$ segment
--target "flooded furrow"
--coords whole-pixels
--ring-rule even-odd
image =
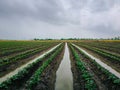
[[[93,59],[99,64],[110,72],[119,78],[120,78],[120,73],[115,70],[106,64],[104,63],[99,59],[93,56],[89,53],[83,49],[78,46],[74,44],[71,44],[83,52],[91,58]]]
[[[65,49],[65,51],[63,59],[57,71],[56,76],[55,90],[73,90],[73,77],[71,69],[71,65],[70,60],[68,47],[66,42]]]
[[[13,71],[4,76],[0,78],[0,83],[1,83],[8,79],[19,72],[20,71],[24,68],[28,66],[30,64],[43,57],[45,57],[43,56],[51,52],[52,51],[61,44],[61,43],[57,45],[53,47],[53,48],[46,52],[34,59],[25,64],[20,67],[17,68]]]

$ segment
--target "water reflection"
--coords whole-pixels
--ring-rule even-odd
[[[106,64],[104,63],[99,59],[93,56],[87,52],[83,49],[74,44],[71,45],[73,45],[79,49],[87,55],[93,59],[99,64],[110,72],[112,73],[119,78],[120,78],[120,73],[116,71],[112,68]]]
[[[1,83],[6,80],[10,78],[11,77],[16,74],[24,68],[28,66],[30,64],[43,57],[45,57],[43,56],[49,53],[61,44],[61,43],[57,45],[53,47],[53,48],[46,52],[34,59],[29,61],[29,62],[25,64],[20,67],[17,68],[13,71],[4,76],[0,78],[0,83]]]
[[[63,59],[58,69],[56,76],[57,76],[56,79],[55,90],[73,90],[73,78],[71,70],[71,66],[70,62],[69,51],[66,43],[65,50],[65,51]]]

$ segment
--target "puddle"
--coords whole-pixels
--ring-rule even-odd
[[[57,71],[56,76],[55,90],[73,90],[73,78],[71,69],[71,65],[70,60],[68,47],[66,42],[65,49],[65,51],[63,59],[61,62],[61,63]]]
[[[82,51],[87,55],[93,59],[99,64],[106,69],[110,71],[108,72],[110,72],[119,78],[120,78],[120,73],[116,71],[112,68],[106,64],[104,63],[99,59],[93,56],[89,53],[85,51],[85,50],[74,44],[71,45],[73,45]]]
[[[41,58],[45,56],[44,55],[48,54],[50,52],[60,45],[59,43],[58,45],[57,45],[48,51],[44,53],[36,58],[32,60],[18,68],[4,76],[0,78],[0,83],[1,83],[6,80],[8,79],[19,72],[21,70],[26,67],[27,67],[27,65],[32,63]]]

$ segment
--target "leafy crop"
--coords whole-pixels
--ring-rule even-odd
[[[44,50],[49,48],[55,44],[53,43],[54,44],[50,44],[43,46],[39,47],[29,51],[29,50],[25,52],[24,52],[12,57],[0,59],[0,67],[11,64],[11,63],[16,62],[19,60],[25,59],[38,53]]]
[[[19,81],[20,81],[29,74],[30,74],[31,70],[35,67],[38,66],[36,65],[40,63],[38,62],[40,62],[45,58],[50,56],[50,57],[46,62],[45,61],[41,67],[40,65],[40,69],[39,69],[35,72],[40,72],[36,74],[35,75],[35,76],[42,73],[42,71],[46,68],[44,67],[48,67],[47,66],[51,59],[52,61],[53,57],[54,59],[57,54],[58,56],[58,52],[59,54],[61,49],[62,51],[63,45],[63,44],[59,46],[49,53],[44,56],[44,57],[37,60],[31,64],[30,64],[26,67],[20,71],[18,72],[19,73],[13,76],[7,80],[0,84],[0,89],[4,90],[5,88],[5,90],[9,88],[11,86],[17,85],[16,84],[16,82]],[[21,82],[17,82],[19,83]],[[52,53],[54,54],[51,54]]]
[[[82,77],[84,78],[85,82],[85,88],[89,90],[95,90],[97,85],[96,84],[94,80],[92,79],[92,75],[88,72],[85,66],[85,65],[86,64],[81,61],[79,56],[77,52],[76,52],[72,46],[70,46],[71,50],[72,53],[76,61],[76,63],[79,69],[82,73]]]
[[[87,58],[96,66],[99,71],[99,72],[103,72],[105,75],[106,77],[107,75],[107,79],[111,82],[112,82],[112,84],[116,87],[120,85],[120,79],[106,69],[100,65],[94,60],[87,55],[79,49],[78,49],[83,56]],[[73,47],[77,48],[74,46],[73,46]]]
[[[35,85],[38,84],[41,79],[40,77],[42,73],[45,69],[52,61],[53,59],[54,61],[54,59],[61,51],[63,47],[61,46],[56,52],[52,54],[48,60],[43,63],[43,64],[35,73],[30,79],[29,82],[28,80],[26,85],[29,90],[32,90]]]
[[[98,54],[106,58],[107,58],[112,62],[116,62],[120,63],[120,56],[116,55],[113,54],[102,50],[97,48],[86,45],[78,44],[76,45],[81,46],[89,50],[93,51]]]

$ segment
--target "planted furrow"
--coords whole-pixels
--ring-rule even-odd
[[[70,44],[69,47],[71,51],[71,55],[73,58],[71,59],[76,60],[72,62],[75,62],[75,66],[78,71],[79,69],[78,74],[80,76],[76,76],[79,77],[77,79],[79,80],[74,80],[75,83],[75,81],[78,83],[74,84],[74,89],[76,90],[80,90],[80,89],[84,90],[82,89],[89,90],[97,90],[98,87],[97,86],[95,82],[91,73],[89,73],[85,66],[85,63],[81,61],[81,59],[78,54],[75,50]],[[78,87],[77,85],[78,88],[76,88],[76,84],[80,85],[82,85]]]
[[[78,45],[86,48],[90,50],[96,52],[94,53],[98,53],[98,54],[103,56],[104,57],[109,59],[114,62],[119,62],[120,64],[120,56],[115,55],[110,53],[97,48],[88,46],[89,45],[85,45],[77,44]]]
[[[14,70],[18,67],[19,67],[24,64],[33,59],[38,55],[49,49],[57,44],[58,43],[50,43],[49,45],[49,42],[47,46],[46,43],[45,46],[43,46],[30,50],[24,52],[19,54],[12,57],[6,58],[1,59],[0,62],[0,77],[1,77],[6,74],[13,70]],[[44,44],[40,44],[43,45],[44,45]]]
[[[113,67],[111,68],[113,68],[117,71],[120,72],[120,70],[117,68],[120,68],[120,56],[116,55],[113,54],[102,50],[97,48],[91,47],[87,45],[75,44],[81,47],[85,48],[90,51],[94,53],[92,54],[96,54],[103,58],[104,59],[100,59],[109,65]]]
[[[75,50],[79,53],[79,56],[83,59],[81,59],[85,64],[86,62],[86,67],[88,68],[89,72],[91,72],[96,82],[99,87],[100,90],[119,90],[120,86],[120,79],[111,73],[107,70],[105,69],[96,62],[94,62],[96,61],[92,59],[80,50],[79,50],[75,47],[74,46]]]
[[[57,54],[61,52],[59,51],[63,49],[63,44],[59,46],[54,50],[43,57],[44,58],[39,59],[35,62],[29,65],[25,68],[19,72],[17,72],[19,73],[15,75],[6,81],[0,84],[0,90],[2,89],[3,90],[10,90],[8,89],[12,90],[16,90],[17,88],[17,90],[21,88],[23,87],[21,86],[25,86],[25,84],[30,78],[31,77],[32,79],[33,75],[37,75],[40,74],[38,75],[42,74],[42,72],[47,66],[53,58],[57,55],[59,55]],[[39,69],[41,73],[37,73],[39,72]],[[41,71],[40,69],[41,67]]]

